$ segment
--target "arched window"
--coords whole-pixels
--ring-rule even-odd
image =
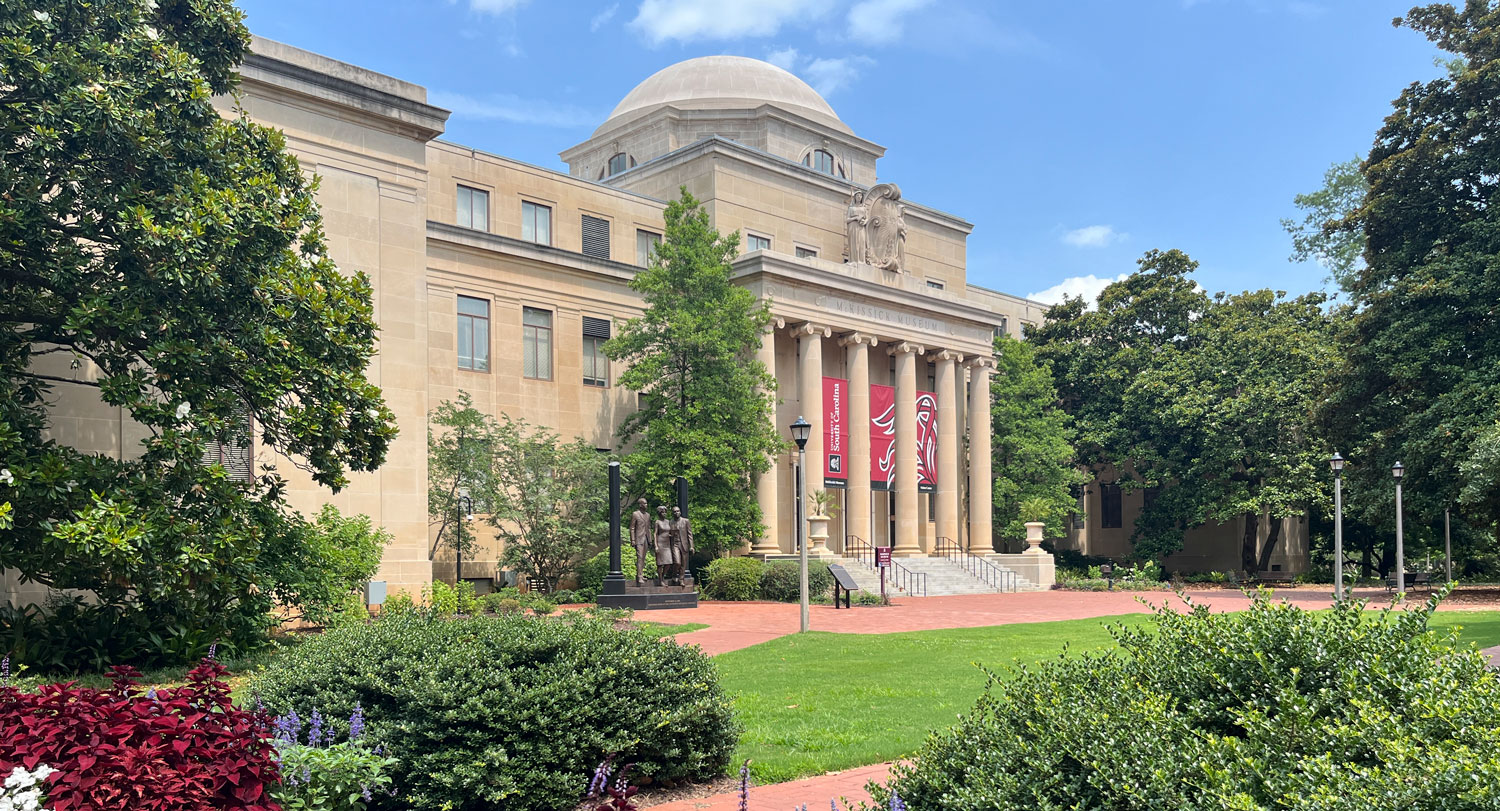
[[[803,160],[804,165],[826,174],[845,177],[843,169],[837,162],[832,154],[826,150],[816,149],[808,153]]]
[[[635,161],[624,152],[620,152],[612,156],[608,161],[606,170],[603,176],[606,177],[617,175],[635,166]]]

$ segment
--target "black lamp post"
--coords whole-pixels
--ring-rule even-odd
[[[457,533],[455,547],[456,551],[455,588],[462,582],[461,568],[462,564],[462,545],[464,541],[464,523],[473,521],[473,499],[466,493],[459,496],[456,503],[456,509],[458,513],[458,518],[455,528]]]
[[[1402,481],[1404,474],[1404,466],[1398,461],[1392,467],[1391,471],[1395,482],[1396,523],[1396,558],[1395,563],[1397,583],[1396,588],[1398,595],[1404,594],[1405,590],[1403,519],[1402,494]]]
[[[1343,600],[1343,567],[1342,512],[1341,475],[1347,461],[1336,451],[1328,461],[1335,477],[1335,507],[1334,552],[1335,602]]]
[[[796,538],[799,551],[800,587],[800,627],[802,632],[807,632],[810,628],[810,618],[808,576],[808,553],[804,537],[805,533],[803,522],[803,481],[805,465],[805,447],[810,435],[811,425],[800,415],[790,427],[792,437],[798,448],[798,459],[795,478],[795,508]]]

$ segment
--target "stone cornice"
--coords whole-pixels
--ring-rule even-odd
[[[885,147],[867,139],[767,103],[754,107],[703,110],[687,109],[669,104],[621,121],[606,131],[596,132],[584,141],[560,152],[559,157],[566,163],[570,163],[597,148],[600,144],[618,140],[628,132],[649,126],[657,120],[670,120],[675,121],[701,119],[711,120],[737,117],[774,119],[810,130],[822,137],[862,151],[878,159],[886,153]]]
[[[440,222],[428,220],[427,225],[427,240],[433,241],[527,259],[609,277],[628,283],[640,270],[637,266],[611,260],[599,259],[576,252]]]

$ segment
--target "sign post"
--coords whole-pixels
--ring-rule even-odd
[[[891,547],[887,546],[880,546],[875,548],[875,561],[880,573],[881,583],[881,592],[882,604],[888,604],[888,600],[886,586],[886,573],[891,564]]]

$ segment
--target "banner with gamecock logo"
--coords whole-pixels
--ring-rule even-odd
[[[937,429],[937,404],[935,394],[918,391],[916,398],[916,423],[918,492],[931,493],[936,491],[938,442]]]
[[[895,389],[889,386],[870,385],[870,426],[871,468],[870,473],[872,490],[890,490],[894,471],[895,455]]]
[[[823,381],[823,402],[825,411],[823,425],[824,453],[824,466],[823,483],[825,488],[846,488],[848,474],[846,466],[848,459],[847,450],[849,435],[846,419],[848,380],[824,376]]]

